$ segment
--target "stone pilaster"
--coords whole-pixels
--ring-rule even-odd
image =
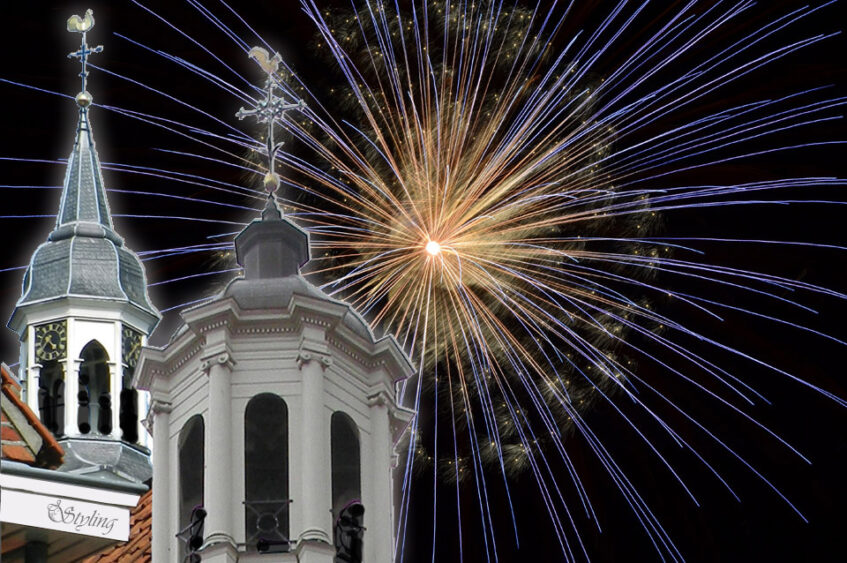
[[[233,363],[231,356],[227,351],[220,351],[206,357],[202,360],[201,369],[208,374],[208,392],[209,402],[206,439],[207,448],[205,452],[206,466],[204,486],[204,505],[207,512],[205,523],[205,538],[203,561],[212,560],[205,555],[208,549],[210,558],[212,550],[218,553],[219,549],[211,549],[218,543],[227,544],[235,549],[232,520],[233,507],[232,500],[232,472],[233,455],[231,435],[232,416],[231,411],[231,383],[230,379]],[[231,550],[225,549],[214,561],[227,561]]]
[[[153,474],[154,472],[152,507],[153,513],[152,536],[152,555],[154,561],[169,561],[173,559],[170,552],[171,538],[175,532],[170,520],[169,503],[169,480],[176,477],[170,475],[169,466],[170,460],[169,419],[172,408],[171,404],[160,400],[153,400],[146,420],[148,428],[154,436]]]
[[[108,362],[110,388],[109,390],[111,402],[111,428],[110,437],[115,440],[121,440],[120,417],[120,397],[122,386],[122,366],[120,360]]]
[[[302,424],[300,460],[302,470],[301,481],[301,492],[296,500],[300,505],[302,520],[298,541],[316,541],[331,544],[331,484],[329,438],[324,402],[324,370],[332,364],[332,358],[322,349],[320,344],[305,342],[301,345],[298,360],[302,383]]]
[[[366,527],[376,532],[365,536],[365,542],[376,542],[373,546],[374,561],[384,561],[389,562],[393,560],[393,516],[392,447],[392,439],[389,416],[389,398],[381,392],[368,397],[372,429],[370,457],[373,470],[373,495],[374,505],[365,507]]]
[[[66,436],[73,437],[80,435],[78,421],[79,401],[78,397],[79,385],[79,372],[82,361],[78,359],[70,360],[63,362],[67,368],[64,377],[65,402],[64,409],[64,433]]]
[[[41,364],[35,364],[30,366],[28,370],[27,387],[26,391],[27,397],[27,405],[36,415],[40,416],[38,393],[39,394]]]

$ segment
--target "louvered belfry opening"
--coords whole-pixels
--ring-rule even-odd
[[[81,434],[95,433],[101,435],[110,435],[112,428],[111,381],[108,356],[103,346],[94,339],[82,349],[80,356],[78,403],[78,427]]]
[[[127,442],[134,443],[138,442],[138,394],[137,390],[131,387],[132,375],[132,371],[125,367],[120,395],[119,412],[119,423],[121,431],[121,439]]]
[[[44,425],[57,437],[64,435],[65,389],[64,370],[62,363],[56,360],[44,361],[41,368],[38,383],[38,401],[40,418]]]

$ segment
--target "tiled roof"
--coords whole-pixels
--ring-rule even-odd
[[[26,324],[22,316],[22,309],[34,304],[70,296],[126,302],[142,310],[151,325],[155,325],[160,316],[149,300],[144,271],[138,256],[124,246],[124,240],[114,232],[100,166],[88,117],[88,109],[81,107],[75,143],[69,159],[56,225],[46,241],[37,248],[24,275],[22,293],[8,325],[20,335]]]
[[[137,506],[131,512],[129,541],[117,544],[98,554],[85,559],[80,563],[121,563],[150,562],[152,558],[152,547],[151,543],[152,531],[152,489],[141,497]]]
[[[0,417],[2,425],[2,458],[51,469],[61,466],[64,452],[50,431],[44,426],[36,415],[20,398],[21,386],[6,364],[2,363],[0,367],[0,374],[2,378],[2,394],[0,394]]]

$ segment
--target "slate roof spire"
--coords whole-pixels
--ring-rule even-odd
[[[101,52],[102,46],[92,48],[87,45],[87,33],[94,25],[93,11],[88,9],[83,17],[73,16],[67,22],[68,31],[82,34],[80,48],[67,57],[80,59],[81,91],[74,97],[78,108],[78,120],[73,148],[69,157],[55,228],[34,253],[24,276],[22,294],[8,324],[10,328],[22,335],[25,328],[24,310],[30,305],[69,297],[126,302],[141,312],[151,331],[161,316],[151,304],[147,293],[145,273],[138,257],[124,245],[124,241],[114,230],[100,164],[93,137],[89,114],[93,98],[87,90],[88,55]]]
[[[82,33],[80,49],[67,55],[71,58],[78,58],[81,64],[81,89],[75,98],[79,111],[79,115],[74,146],[69,159],[55,231],[50,236],[50,240],[59,240],[75,235],[79,229],[79,223],[88,223],[82,229],[89,236],[102,236],[110,238],[121,244],[120,238],[114,233],[99,161],[88,116],[93,97],[87,90],[87,69],[88,55],[103,51],[102,45],[90,49],[87,43],[87,33],[94,25],[93,11],[88,9],[83,18],[75,15],[68,20],[68,31]]]

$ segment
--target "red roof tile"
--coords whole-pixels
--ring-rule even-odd
[[[21,386],[3,362],[0,366],[0,377],[2,377],[2,393],[0,393],[0,410],[2,414],[0,422],[0,451],[2,458],[47,468],[54,469],[61,465],[64,452],[52,434],[41,422],[38,417],[20,398]]]
[[[117,544],[98,554],[85,559],[80,563],[125,563],[148,562],[152,561],[152,489],[141,497],[137,506],[131,512],[129,541]]]

